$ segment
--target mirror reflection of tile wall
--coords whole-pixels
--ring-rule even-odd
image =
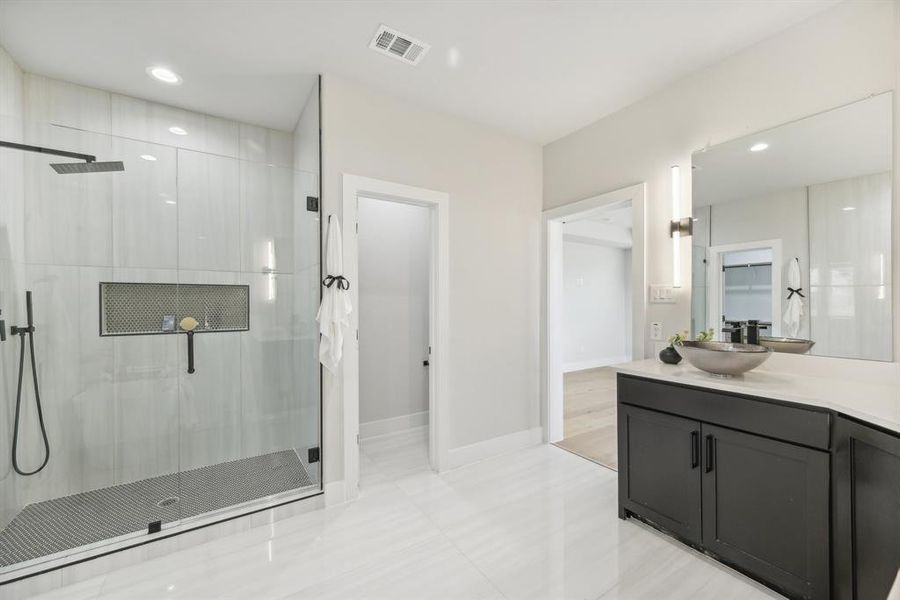
[[[796,337],[815,341],[811,355],[892,361],[891,213],[892,209],[892,93],[887,93],[697,152],[693,156],[693,219],[692,334],[713,327],[719,339],[729,340],[723,320],[740,320],[726,315],[725,304],[743,306],[756,316],[767,310],[771,317],[770,335],[787,336],[795,329]],[[772,248],[771,281],[757,282],[765,267],[753,269],[753,281],[721,270],[729,253]],[[789,266],[796,259],[799,266],[803,310],[794,328],[786,312],[790,295]],[[756,283],[767,283],[777,291],[768,299]]]

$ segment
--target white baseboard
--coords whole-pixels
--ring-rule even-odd
[[[480,442],[450,450],[448,454],[448,467],[452,469],[516,450],[538,445],[543,442],[543,430],[540,426],[530,429],[521,431],[493,438]]]
[[[620,356],[615,356],[568,363],[564,364],[562,369],[564,373],[589,369],[629,362],[631,359],[627,356],[624,355]]]
[[[359,424],[359,433],[360,439],[363,439],[405,431],[414,428],[428,425],[429,421],[429,414],[428,410],[392,418],[377,420]]]
[[[358,488],[352,491],[355,493],[350,497],[350,491],[344,479],[331,482],[326,482],[323,489],[324,493],[324,502],[326,507],[342,504],[356,499],[358,492]]]

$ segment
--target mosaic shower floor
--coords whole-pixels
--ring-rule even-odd
[[[279,493],[316,486],[294,450],[287,450],[255,457],[208,466],[176,474],[170,474],[27,505],[0,533],[0,568],[124,535],[147,530],[149,524],[156,521],[167,523],[207,513]]]

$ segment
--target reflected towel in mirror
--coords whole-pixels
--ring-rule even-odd
[[[800,332],[801,319],[805,312],[803,300],[804,296],[801,286],[801,280],[799,258],[795,258],[789,262],[788,270],[787,301],[783,317],[785,328],[785,335],[789,337],[798,337]]]

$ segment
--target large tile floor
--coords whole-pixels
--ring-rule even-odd
[[[564,374],[564,438],[557,445],[578,455],[617,470],[617,404],[616,391],[617,387],[616,372],[611,366],[572,372]]]
[[[642,525],[616,517],[616,473],[547,444],[505,455],[437,476],[427,469],[424,429],[363,442],[361,495],[355,503],[313,511],[154,559],[64,588],[40,597],[76,600],[100,598],[261,598],[480,599],[559,598],[592,599],[727,599],[778,598],[775,594]]]

